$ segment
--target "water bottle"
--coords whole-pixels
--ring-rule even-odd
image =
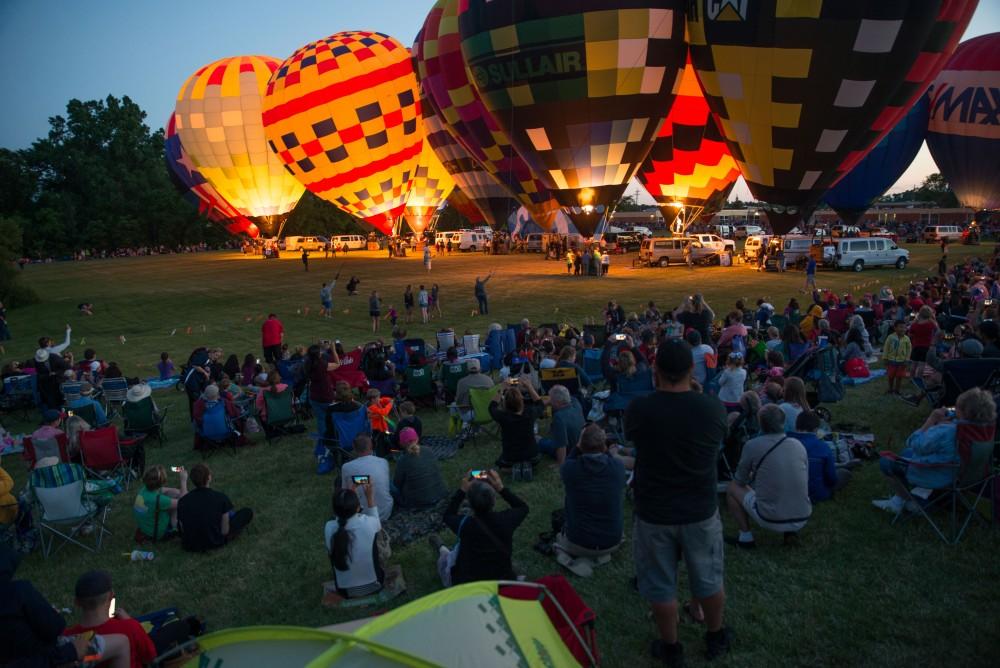
[[[135,562],[138,561],[152,561],[155,556],[154,552],[150,551],[133,550],[131,553],[127,553],[126,556],[129,556],[131,561]]]

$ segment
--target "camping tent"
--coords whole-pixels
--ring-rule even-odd
[[[533,583],[476,582],[439,591],[372,619],[352,634],[305,628],[273,626],[229,629],[198,638],[200,654],[186,663],[189,668],[200,666],[270,666],[324,668],[328,666],[372,668],[488,665],[499,667],[537,666],[546,667],[579,665],[542,603],[553,600],[547,588]],[[539,596],[523,599],[525,588],[537,589]],[[557,614],[563,615],[563,608],[556,604]]]

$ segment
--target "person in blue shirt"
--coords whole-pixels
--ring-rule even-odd
[[[81,384],[80,397],[71,401],[67,404],[68,408],[73,410],[77,410],[86,406],[91,406],[94,410],[96,421],[96,426],[105,425],[108,421],[107,416],[103,406],[92,397],[94,389],[90,383],[85,382]]]
[[[832,451],[829,445],[818,437],[816,433],[820,426],[820,420],[814,411],[804,411],[798,415],[795,424],[795,431],[788,434],[802,443],[807,453],[809,470],[808,487],[809,498],[813,504],[832,498],[835,492],[843,488],[851,480],[851,472],[845,468],[838,468]]]
[[[580,403],[571,396],[567,388],[561,385],[554,385],[549,391],[549,400],[553,411],[549,436],[540,440],[537,446],[540,452],[553,456],[559,466],[564,462],[568,450],[576,444],[584,427],[585,421]]]
[[[621,544],[623,537],[623,503],[626,475],[625,467],[620,460],[608,452],[605,433],[598,425],[589,425],[582,432],[577,444],[560,468],[560,474],[565,490],[565,523],[555,542],[558,560],[579,575],[589,575],[593,565],[589,560],[596,559],[600,563]]]
[[[810,291],[816,290],[816,274],[817,264],[815,258],[810,255],[807,260],[806,269],[805,290]]]
[[[921,428],[911,434],[906,442],[906,447],[898,457],[883,456],[879,463],[881,472],[887,477],[894,495],[887,499],[873,500],[872,504],[878,508],[898,514],[905,509],[915,510],[909,490],[910,486],[938,489],[950,486],[961,462],[957,447],[957,430],[959,424],[990,425],[996,423],[996,406],[992,395],[980,388],[973,388],[958,395],[954,409],[938,408],[930,414]]]

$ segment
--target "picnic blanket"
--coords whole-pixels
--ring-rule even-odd
[[[886,375],[887,371],[886,369],[871,369],[868,377],[858,378],[847,377],[846,375],[841,378],[844,385],[862,385],[882,377]]]
[[[423,435],[420,440],[420,447],[429,449],[434,453],[438,460],[445,460],[454,457],[457,453],[459,445],[459,440],[445,436]]]
[[[429,534],[438,532],[444,528],[443,519],[443,513],[448,503],[448,497],[446,497],[433,507],[419,510],[395,507],[391,516],[388,520],[381,524],[389,535],[393,549],[400,548]]]
[[[168,379],[162,380],[158,377],[149,378],[144,381],[152,390],[173,388],[180,379],[180,376],[175,376]]]

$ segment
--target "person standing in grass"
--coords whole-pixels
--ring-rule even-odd
[[[339,276],[339,272],[330,283],[323,283],[320,291],[321,303],[321,307],[320,314],[328,318],[332,317],[333,311],[333,299],[332,294]]]
[[[432,264],[432,260],[431,253],[429,245],[425,245],[423,253],[423,262],[427,273],[431,273]]]
[[[412,320],[412,317],[415,304],[415,298],[411,285],[408,284],[404,292],[404,300],[405,322],[409,324]]]
[[[486,283],[494,276],[494,270],[491,270],[488,275],[484,278],[477,276],[475,282],[474,292],[478,303],[479,314],[484,315],[488,314],[488,297],[486,289]]]
[[[418,298],[418,303],[421,311],[422,321],[426,325],[429,320],[429,295],[423,284],[419,285]]]
[[[373,290],[369,299],[369,312],[372,322],[372,332],[377,334],[379,326],[379,322],[381,318],[381,300],[378,294],[378,292]]]
[[[281,349],[281,345],[284,339],[284,330],[283,325],[275,313],[270,313],[267,318],[262,324],[261,329],[262,345],[265,361],[269,364],[276,364],[280,359]]]
[[[309,254],[306,248],[302,248],[301,260],[304,267],[304,271],[308,272],[309,270],[308,266],[309,258]]]
[[[677,634],[678,613],[677,594],[679,561],[683,554],[693,601],[687,608],[692,617],[706,624],[706,657],[711,660],[728,652],[734,636],[732,630],[723,625],[724,591],[723,531],[717,503],[717,462],[719,449],[727,432],[726,412],[719,400],[692,390],[694,359],[690,345],[680,340],[666,340],[658,347],[654,372],[656,392],[633,400],[625,413],[626,437],[637,446],[634,472],[635,514],[632,540],[638,591],[651,605],[659,637],[651,646],[651,655],[670,666],[684,666],[683,649]]]
[[[439,286],[436,282],[432,287],[430,293],[430,310],[432,313],[436,311],[438,317],[443,317],[443,315],[440,303],[440,290]]]
[[[888,385],[887,394],[900,394],[902,380],[906,377],[907,368],[909,364],[912,346],[909,338],[906,333],[906,324],[904,320],[897,320],[894,324],[894,330],[886,339],[883,348],[883,357],[886,364]]]
[[[805,292],[814,291],[817,289],[816,284],[816,274],[817,264],[815,258],[811,255],[807,259],[806,267]]]

